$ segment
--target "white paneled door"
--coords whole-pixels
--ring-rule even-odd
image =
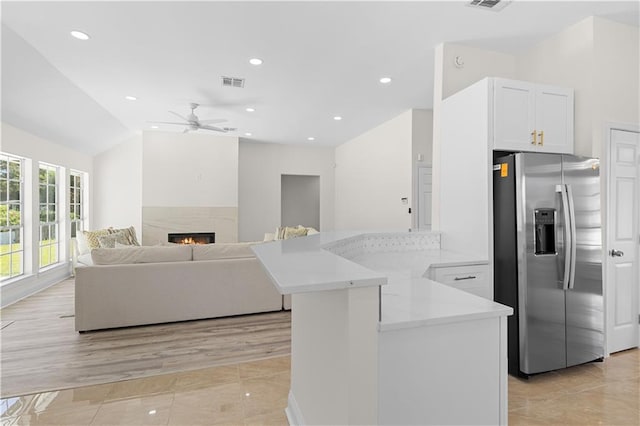
[[[640,285],[639,266],[640,262],[639,255],[640,233],[639,227],[640,193],[639,169],[640,165],[640,132],[611,128],[609,133],[608,213],[606,254],[608,323],[607,338],[608,352],[614,352],[638,346],[639,342],[639,289]]]
[[[432,167],[418,167],[418,193],[418,229],[431,229],[432,207]]]

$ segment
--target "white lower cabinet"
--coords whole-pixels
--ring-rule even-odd
[[[473,264],[454,266],[435,266],[430,269],[429,278],[433,280],[488,299],[493,301],[493,286],[489,279],[489,266],[486,262],[481,264]]]

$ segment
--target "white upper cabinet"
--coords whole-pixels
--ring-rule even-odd
[[[564,88],[542,85],[521,81],[495,78],[494,81],[493,150],[525,151],[573,154],[574,150],[574,111],[573,90]]]

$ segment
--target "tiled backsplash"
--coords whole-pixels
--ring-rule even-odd
[[[366,233],[334,242],[322,247],[327,250],[335,254],[348,259],[352,259],[356,256],[367,253],[415,251],[440,248],[440,234],[431,232],[413,232],[399,233]]]

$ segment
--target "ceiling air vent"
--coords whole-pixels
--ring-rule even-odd
[[[495,11],[499,11],[505,8],[512,1],[508,0],[471,0],[467,5],[475,8]]]
[[[221,77],[222,81],[222,86],[227,87],[232,87],[243,88],[244,86],[245,80],[242,78],[240,78],[223,76]]]

